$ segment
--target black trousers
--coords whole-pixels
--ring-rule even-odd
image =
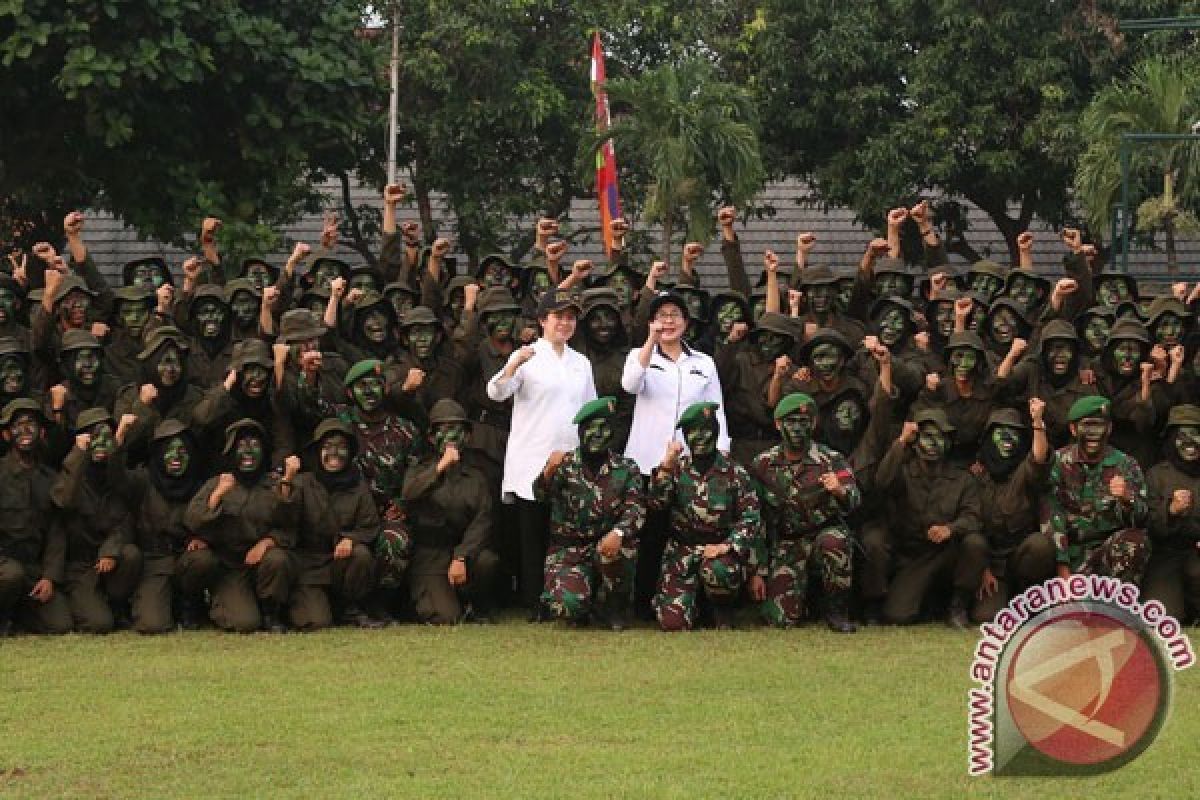
[[[547,548],[549,521],[549,510],[546,505],[533,501],[517,498],[517,506],[520,548],[519,561],[519,595],[523,606],[531,610],[537,608],[544,581],[544,567]]]

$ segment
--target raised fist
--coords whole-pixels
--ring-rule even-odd
[[[69,394],[69,388],[64,384],[60,383],[50,387],[49,392],[51,400],[51,406],[53,411],[61,411],[64,407]]]
[[[684,446],[679,441],[672,439],[668,443],[664,457],[661,466],[668,470],[673,470],[678,464]]]
[[[388,184],[384,190],[384,202],[390,205],[395,205],[403,202],[407,195],[407,187],[402,183],[398,184]]]
[[[918,426],[916,422],[911,420],[904,422],[899,439],[902,443],[909,444],[916,441],[918,430]]]
[[[238,380],[238,370],[235,368],[229,370],[223,382],[223,386],[226,391],[232,391],[236,385]]]
[[[79,236],[83,230],[85,218],[83,214],[78,211],[72,211],[65,216],[63,224],[65,235],[69,237]]]
[[[774,366],[774,377],[782,380],[791,372],[793,365],[789,356],[785,355],[780,355],[775,359]]]
[[[747,323],[743,322],[735,322],[731,327],[729,332],[728,339],[729,343],[734,343],[740,341],[746,336],[749,331],[749,327]]]
[[[182,267],[185,278],[193,282],[197,280],[203,267],[203,263],[201,259],[197,257],[190,257],[183,263]]]
[[[970,297],[963,296],[956,299],[954,303],[954,311],[956,318],[965,318],[970,314],[974,306],[973,301]]]
[[[423,370],[414,367],[409,369],[401,388],[402,392],[409,393],[417,391],[423,384],[425,373]]]
[[[924,200],[909,209],[909,215],[918,225],[923,227],[923,223],[927,222],[929,217],[929,206],[927,200]]]
[[[99,340],[104,338],[109,331],[109,327],[106,323],[96,322],[90,326],[90,331],[95,338]]]
[[[807,254],[814,248],[817,238],[812,232],[805,232],[797,235],[796,240],[797,250],[802,253]]]
[[[618,238],[625,236],[629,229],[628,223],[622,218],[615,218],[610,223],[610,231],[613,237]]]
[[[284,461],[284,480],[292,480],[295,476],[299,474],[301,467],[301,460],[299,456],[295,455],[288,455]]]
[[[736,217],[736,208],[732,206],[724,206],[718,210],[717,219],[719,225],[723,227],[730,227],[734,224]]]
[[[566,253],[568,249],[568,243],[564,240],[555,240],[547,244],[545,251],[547,260],[554,262],[559,261]]]
[[[330,292],[333,297],[339,300],[345,295],[348,284],[348,282],[345,278],[339,277],[333,279],[330,283]]]
[[[1074,279],[1064,278],[1057,281],[1055,285],[1054,292],[1060,295],[1072,294],[1078,290],[1078,284]]]
[[[1012,340],[1010,347],[1010,355],[1014,358],[1018,358],[1027,351],[1028,343],[1024,338],[1017,337]]]
[[[925,386],[928,391],[933,392],[937,390],[941,382],[940,376],[936,373],[930,373],[925,376]]]
[[[873,238],[868,245],[867,254],[873,258],[887,254],[889,248],[889,244],[887,240],[882,238]]]
[[[272,285],[264,288],[262,296],[262,306],[268,308],[273,308],[279,298],[280,294],[278,287]]]
[[[668,273],[668,265],[662,261],[656,261],[652,263],[650,271],[651,276],[658,280],[666,277]]]
[[[81,433],[76,435],[75,440],[75,444],[76,448],[83,452],[87,452],[90,446],[92,439],[91,435],[86,433]]]
[[[339,236],[338,219],[336,212],[332,211],[326,211],[323,215],[323,226],[320,241],[322,246],[327,249],[333,249],[337,244]]]
[[[1178,516],[1186,514],[1191,510],[1193,499],[1191,491],[1186,489],[1178,489],[1173,492],[1169,508],[1170,514]]]
[[[300,369],[307,374],[315,374],[321,370],[323,362],[323,358],[322,353],[318,350],[310,350],[300,355]]]
[[[889,227],[896,227],[902,224],[908,217],[908,209],[904,208],[892,208],[887,215],[887,223]]]
[[[591,272],[594,266],[592,261],[584,259],[580,259],[575,261],[572,266],[572,272],[578,275],[582,278],[586,278]]]
[[[482,288],[478,283],[471,283],[463,286],[465,304],[473,308]]]
[[[408,220],[401,223],[400,228],[401,235],[407,243],[415,245],[419,240],[420,229],[418,223],[412,220]]]
[[[32,251],[35,256],[44,262],[49,263],[53,261],[57,256],[57,251],[53,246],[46,242],[38,242],[33,246]]]
[[[703,245],[696,242],[690,242],[684,245],[683,256],[684,261],[689,262],[694,261],[700,257],[703,253],[704,249]]]
[[[449,253],[451,245],[449,239],[442,237],[437,239],[436,239],[432,246],[432,255],[436,258],[442,258]]]
[[[549,236],[557,234],[559,230],[559,224],[554,218],[544,217],[538,220],[536,229],[538,236]]]
[[[157,309],[160,314],[167,314],[170,310],[174,295],[174,287],[168,283],[163,283],[156,291],[157,305]]]
[[[227,472],[219,475],[216,490],[223,495],[227,493],[236,486],[236,477],[231,473]]]
[[[767,273],[774,273],[777,271],[779,264],[779,260],[776,254],[771,250],[769,249],[764,252],[764,268]]]
[[[1128,485],[1123,476],[1117,475],[1110,480],[1108,486],[1109,493],[1114,497],[1125,500],[1131,499],[1131,493]]]
[[[1026,231],[1017,236],[1017,241],[1018,249],[1022,251],[1031,251],[1033,248],[1034,240],[1034,236],[1032,232]]]
[[[1029,413],[1032,421],[1036,423],[1043,421],[1046,404],[1042,399],[1036,397],[1031,397],[1029,401]]]
[[[139,386],[139,402],[148,407],[154,403],[158,396],[158,389],[153,383],[146,383]]]
[[[297,263],[308,257],[311,253],[311,248],[307,243],[299,242],[295,244],[289,260],[293,263]]]
[[[213,217],[207,217],[202,221],[201,236],[201,244],[208,245],[215,243],[215,237],[223,224],[220,219]]]
[[[1065,245],[1073,252],[1079,252],[1083,246],[1081,233],[1078,229],[1072,228],[1064,228],[1061,233],[1061,237]]]

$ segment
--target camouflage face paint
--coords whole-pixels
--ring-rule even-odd
[[[465,294],[463,288],[454,288],[449,294],[447,306],[452,321],[456,324],[461,320],[462,315],[465,305]]]
[[[628,277],[621,270],[617,270],[607,279],[606,286],[614,290],[618,297],[618,304],[620,308],[627,309],[631,306],[633,287]]]
[[[343,471],[349,466],[351,449],[349,439],[342,433],[333,433],[325,436],[320,442],[319,453],[321,468],[328,473],[337,473]]]
[[[439,455],[445,452],[447,445],[454,445],[461,449],[467,438],[467,429],[465,424],[460,422],[448,422],[433,426],[432,437],[434,448]]]
[[[118,302],[118,311],[117,316],[118,324],[136,338],[140,338],[150,315],[150,310],[147,304],[143,302],[122,301]]]
[[[530,291],[532,297],[535,302],[540,302],[541,298],[551,285],[551,280],[549,274],[544,270],[538,269],[531,274]]]
[[[684,298],[690,320],[700,320],[703,316],[703,310],[704,301],[702,296],[692,292],[683,292]]]
[[[970,276],[969,283],[969,290],[986,298],[989,302],[1003,288],[1003,281],[998,277],[984,273],[976,273]]]
[[[1032,309],[1037,306],[1041,299],[1041,289],[1038,283],[1025,276],[1018,273],[1012,280],[1008,295],[1012,300],[1027,310]]]
[[[24,453],[30,453],[41,439],[43,431],[42,422],[38,416],[30,412],[20,412],[10,423],[8,428],[12,444],[18,450]]]
[[[210,301],[202,301],[196,305],[193,316],[198,324],[198,332],[201,337],[207,339],[215,339],[219,337],[226,318],[227,312],[223,305]]]
[[[878,297],[905,297],[909,292],[907,279],[904,275],[893,273],[885,273],[876,277],[875,282],[875,288]]]
[[[190,464],[190,452],[186,440],[180,436],[173,436],[167,443],[162,452],[161,461],[164,472],[169,477],[178,478],[185,474]]]
[[[484,287],[507,287],[510,283],[512,279],[511,271],[502,263],[497,261],[491,261],[484,267],[483,278]]]
[[[1131,340],[1119,340],[1114,347],[1112,352],[1114,368],[1122,377],[1129,377],[1138,372],[1141,355],[1141,348],[1138,342]]]
[[[317,268],[313,274],[313,286],[319,289],[329,289],[334,279],[341,277],[340,269],[336,265],[328,263],[323,263]]]
[[[376,344],[382,344],[387,340],[388,332],[388,320],[386,315],[382,310],[372,309],[365,314],[362,324],[363,334],[367,341]]]
[[[763,330],[757,334],[754,341],[756,350],[760,358],[765,361],[771,361],[783,354],[787,344],[787,338],[773,331]]]
[[[234,447],[236,469],[242,473],[253,473],[263,464],[263,441],[257,434],[251,433],[241,434],[237,440]]]
[[[600,344],[609,344],[617,338],[620,321],[617,315],[612,309],[601,307],[590,311],[585,318],[585,323],[590,339]]]
[[[1059,376],[1066,375],[1070,369],[1075,356],[1075,345],[1068,340],[1055,339],[1048,342],[1045,348],[1045,361],[1047,366],[1054,375]]]
[[[1189,425],[1177,427],[1173,439],[1173,445],[1180,459],[1187,463],[1194,463],[1200,459],[1200,427]]]
[[[60,301],[63,314],[70,327],[81,328],[86,322],[87,314],[91,306],[91,296],[77,290],[72,290]]]
[[[407,340],[409,352],[417,359],[423,361],[430,359],[433,355],[436,332],[434,327],[430,325],[415,325],[407,328]]]
[[[268,369],[258,364],[251,364],[244,367],[241,371],[241,390],[248,398],[256,398],[261,397],[266,393],[269,375]]]
[[[415,304],[411,295],[403,291],[394,290],[386,295],[387,300],[390,302],[397,315],[397,319],[402,319],[404,314],[413,308]]]
[[[1009,459],[1016,451],[1020,443],[1020,435],[1018,429],[1005,425],[997,425],[991,429],[990,440],[997,454],[1003,459]]]
[[[247,291],[237,291],[231,301],[231,310],[235,322],[240,328],[245,329],[256,325],[261,303],[254,295]]]
[[[99,350],[94,348],[85,348],[75,352],[72,369],[75,381],[83,386],[92,386],[99,380],[101,359]]]
[[[822,343],[813,348],[810,359],[813,371],[819,379],[828,381],[839,373],[845,362],[845,358],[841,349],[836,345],[828,343]]]
[[[1123,279],[1114,277],[1106,277],[1099,282],[1096,292],[1100,304],[1111,307],[1132,299],[1132,294],[1127,283]]]
[[[515,330],[517,314],[511,311],[500,311],[487,313],[484,318],[484,324],[489,337],[502,341],[512,340]]]
[[[371,373],[362,377],[352,384],[351,391],[353,401],[362,411],[373,412],[382,406],[384,397],[384,381],[378,374]]]
[[[88,432],[91,436],[91,441],[89,445],[89,454],[94,464],[106,461],[115,452],[116,444],[113,428],[109,422],[101,422],[92,426]]]
[[[378,287],[375,278],[372,274],[363,272],[358,272],[350,277],[348,284],[348,290],[352,290],[357,289],[364,292],[369,289],[376,290]]]
[[[694,424],[683,431],[684,439],[693,457],[703,459],[710,457],[716,452],[717,432],[717,421],[709,419],[706,424]]]
[[[718,325],[719,332],[723,337],[727,337],[734,324],[746,321],[743,310],[737,302],[730,301],[726,301],[717,306],[715,315]]]
[[[17,312],[18,303],[17,296],[13,291],[7,288],[0,287],[0,323],[5,323],[13,319]]]
[[[928,462],[940,461],[948,449],[948,443],[941,429],[932,423],[923,423],[919,426],[915,447],[916,453],[921,460]]]
[[[1078,421],[1074,426],[1077,443],[1086,458],[1092,461],[1101,455],[1108,440],[1111,429],[1111,422],[1105,417],[1088,417]]]
[[[955,319],[953,303],[948,301],[940,301],[935,304],[934,313],[935,325],[939,335],[943,340],[948,339],[954,330]]]
[[[1096,354],[1102,352],[1107,342],[1110,326],[1108,319],[1097,316],[1088,317],[1083,333],[1084,338],[1091,353]]]
[[[959,347],[951,350],[949,357],[949,363],[953,376],[958,380],[965,380],[971,377],[978,363],[978,354],[972,347]]]
[[[171,387],[176,385],[182,376],[183,363],[181,350],[174,344],[166,344],[163,349],[155,366],[159,387]]]
[[[606,417],[601,417],[588,420],[579,426],[579,435],[581,451],[586,455],[595,456],[607,452],[611,445],[614,435],[610,419]]]
[[[1018,323],[1015,313],[1007,307],[1001,307],[989,317],[989,330],[993,340],[1002,345],[1010,345],[1016,334]]]
[[[831,311],[837,291],[830,285],[817,285],[809,288],[806,293],[811,310],[816,314],[823,315]]]
[[[884,312],[879,321],[879,339],[884,345],[891,347],[900,342],[904,335],[906,329],[905,314],[901,308],[889,307]]]
[[[24,361],[21,357],[14,355],[0,356],[0,392],[10,397],[23,393],[26,387],[26,373]]]
[[[156,289],[165,283],[165,279],[161,272],[155,264],[140,264],[134,267],[131,277],[131,286],[141,288]]]
[[[255,288],[261,292],[266,287],[270,284],[271,277],[269,269],[265,264],[257,263],[252,263],[247,269],[245,276]]]
[[[807,452],[811,444],[813,431],[815,425],[814,408],[810,406],[802,406],[779,420],[779,427],[786,449],[794,453]]]
[[[836,406],[834,413],[834,421],[839,430],[843,432],[851,432],[857,429],[863,415],[863,410],[860,404],[851,400],[844,400]]]
[[[1154,328],[1155,341],[1159,344],[1168,348],[1172,347],[1181,343],[1184,329],[1184,322],[1179,316],[1168,312],[1161,316]]]

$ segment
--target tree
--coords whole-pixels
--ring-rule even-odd
[[[962,201],[969,201],[985,212],[1005,238],[1013,264],[1017,258],[1016,239],[1035,216],[1055,226],[1068,220],[1075,157],[1082,148],[1077,117],[1094,91],[1112,75],[1131,51],[1114,26],[1118,13],[1141,17],[1166,3],[1106,2],[1110,17],[1097,12],[1095,3],[1048,3],[1041,0],[944,0],[892,0],[876,3],[828,3],[817,0],[765,0],[762,14],[744,28],[747,57],[738,60],[739,78],[757,92],[769,165],[775,174],[793,174],[808,180],[818,203],[852,208],[866,224],[881,225],[887,208],[932,192],[950,251],[972,261],[981,255],[970,243]]]
[[[1103,229],[1121,192],[1120,142],[1122,133],[1191,134],[1193,125],[1200,117],[1200,79],[1193,59],[1155,56],[1137,64],[1126,77],[1101,90],[1082,115],[1081,127],[1086,149],[1080,159],[1075,181],[1077,196],[1094,228]],[[1131,196],[1139,206],[1137,210],[1137,231],[1151,236],[1157,231],[1163,232],[1169,274],[1178,274],[1177,233],[1195,231],[1200,225],[1188,206],[1197,200],[1195,173],[1200,164],[1200,147],[1196,142],[1178,141],[1135,146],[1130,151]]]
[[[697,56],[679,63],[662,65],[633,78],[610,81],[607,89],[617,118],[604,139],[613,138],[623,157],[642,164],[651,180],[645,206],[647,220],[662,225],[662,259],[669,264],[673,233],[683,223],[690,239],[706,239],[711,236],[715,206],[719,200],[739,205],[751,199],[763,185],[764,171],[759,150],[752,99],[744,89],[721,80],[715,65]]]
[[[10,243],[22,245],[60,233],[63,212],[81,206],[115,211],[142,236],[183,244],[205,215],[219,216],[227,223],[221,235],[255,248],[273,245],[274,227],[320,205],[315,185],[325,171],[351,167],[364,158],[357,133],[361,117],[387,100],[377,50],[360,38],[366,5],[349,0],[314,3],[299,0],[247,3],[230,0],[147,0],[134,4],[103,0],[0,2],[0,57],[5,113],[0,116],[0,215]]]

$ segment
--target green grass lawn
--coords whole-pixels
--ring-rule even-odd
[[[3,737],[0,741],[0,796],[183,797],[221,796],[529,798],[1000,797],[1193,797],[1200,794],[1200,772],[1195,766],[1200,728],[1200,669],[1177,675],[1175,709],[1157,742],[1141,758],[1115,773],[1091,779],[968,779],[965,752],[967,668],[976,637],[935,626],[867,631],[854,636],[836,636],[816,627],[796,631],[750,630],[670,635],[639,629],[620,634],[530,626],[514,620],[490,627],[439,629],[410,626],[372,632],[340,630],[311,635],[241,636],[205,632],[147,639],[126,633],[107,637],[19,638],[0,642]]]

